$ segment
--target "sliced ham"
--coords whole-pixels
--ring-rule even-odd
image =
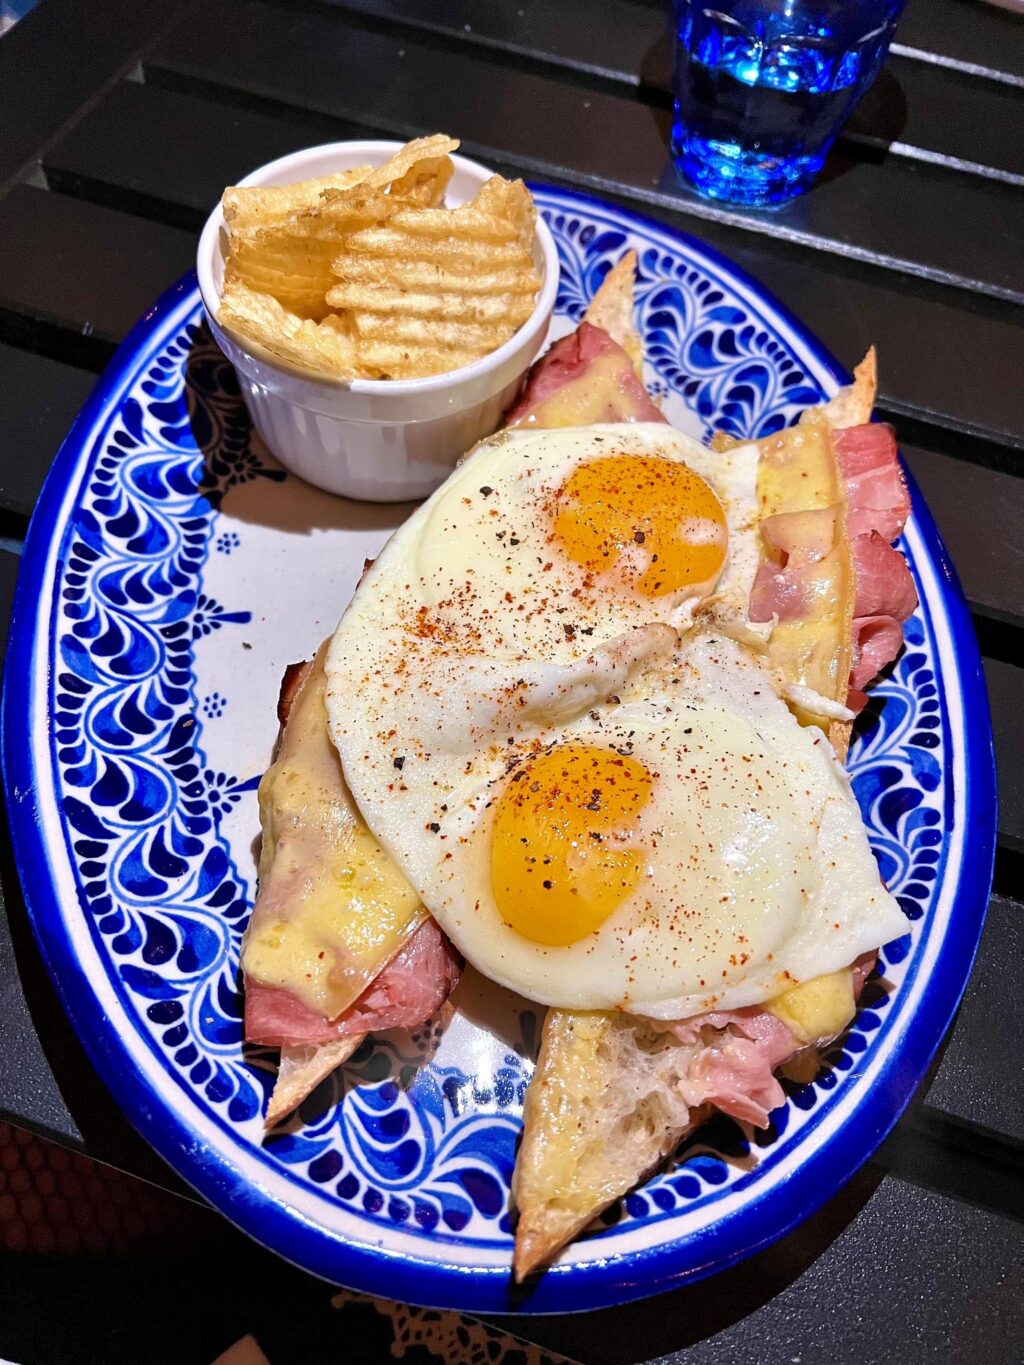
[[[793,558],[817,561],[829,553],[834,544],[839,509],[836,505],[799,511],[778,513],[763,520],[759,526],[765,543],[786,561]]]
[[[764,560],[759,565],[750,596],[748,615],[751,622],[760,623],[772,621],[775,616],[780,620],[796,620],[805,614],[810,598],[807,583],[806,565],[781,566],[769,560]]]
[[[854,617],[853,626],[853,665],[850,677],[851,694],[847,703],[852,710],[859,710],[867,699],[860,700],[862,690],[884,667],[898,656],[903,642],[902,624],[890,615]],[[857,698],[851,699],[854,692],[861,693]],[[854,701],[860,701],[859,707]]]
[[[875,531],[853,539],[856,581],[855,616],[864,617],[887,615],[901,622],[910,617],[917,605],[917,594],[905,557]]]
[[[680,1042],[695,1047],[687,1078],[688,1100],[692,1107],[709,1102],[726,1115],[762,1128],[767,1125],[770,1112],[784,1102],[785,1095],[774,1071],[803,1047],[783,1021],[762,1008],[749,1007],[741,1010],[711,1012],[672,1026],[671,1031]]]
[[[901,533],[910,511],[910,498],[899,464],[894,433],[887,424],[868,423],[834,432],[837,461],[847,495],[847,520],[856,572],[856,591],[853,626],[853,661],[847,705],[858,712],[866,702],[863,688],[899,654],[903,641],[902,623],[914,612],[918,598],[905,558],[889,544]]]
[[[575,332],[555,342],[530,371],[522,394],[506,415],[505,424],[509,426],[528,424],[539,427],[639,421],[667,422],[637,377],[628,353],[602,329],[583,321]]]
[[[433,919],[428,919],[343,1017],[347,1031],[370,1032],[417,1025],[434,1016],[454,990],[460,978],[463,959]]]
[[[863,689],[899,654],[903,644],[902,623],[913,613],[918,601],[915,587],[904,557],[884,540],[877,531],[854,538],[852,543],[856,572],[856,593],[852,631],[852,665],[847,706],[858,713],[867,701]]]
[[[871,950],[858,957],[852,965],[853,980],[852,978],[853,993],[855,1000],[859,999],[864,985],[874,969],[877,962],[877,950]]]
[[[281,681],[277,706],[277,715],[279,723],[282,727],[286,724],[296,697],[302,685],[313,666],[313,660],[287,664]]]
[[[433,919],[427,919],[385,967],[354,1004],[337,1019],[329,1021],[287,991],[247,980],[245,992],[245,1032],[247,1040],[270,1046],[307,1046],[323,1043],[352,1034],[414,1026],[433,1016],[455,988],[461,971],[461,958]]]
[[[668,1031],[682,1044],[694,1050],[686,1081],[686,1100],[693,1107],[709,1103],[726,1115],[761,1128],[767,1126],[771,1111],[783,1103],[786,1096],[774,1072],[806,1047],[781,1020],[760,1005],[729,1011],[714,1011],[666,1026]],[[864,985],[875,966],[878,954],[874,950],[859,957],[852,965],[853,999],[858,1000]]]
[[[894,541],[903,529],[910,511],[910,497],[899,465],[894,431],[888,424],[868,423],[834,431],[837,463],[845,485],[848,503],[848,531],[852,538],[875,531],[887,541]]]

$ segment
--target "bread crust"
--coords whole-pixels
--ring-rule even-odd
[[[867,423],[871,418],[877,394],[877,358],[873,345],[854,370],[854,382],[842,389],[825,406],[824,411],[834,431]],[[848,569],[851,591],[847,594],[845,632],[847,647],[851,648],[856,576],[852,542],[846,531],[845,505],[844,503],[843,540],[849,560]],[[839,760],[845,764],[852,731],[853,720],[842,721],[834,720],[829,724],[828,737]],[[845,706],[849,689],[847,676],[837,676],[835,696],[831,699]]]
[[[272,1128],[289,1114],[325,1079],[347,1060],[363,1042],[366,1034],[354,1034],[322,1044],[304,1046],[282,1047],[276,1082],[264,1118],[264,1128]]]
[[[673,1071],[683,1066],[682,1045],[667,1040],[661,1050],[650,1051],[650,1027],[641,1020],[619,1015],[551,1009],[547,1013],[536,1073],[526,1096],[523,1136],[513,1180],[513,1200],[519,1211],[514,1254],[514,1272],[517,1282],[546,1264],[613,1202],[652,1174],[712,1111],[709,1105],[691,1111],[664,1092],[661,1107],[635,1089],[635,1075],[644,1069],[667,1092],[671,1091]],[[854,382],[823,407],[831,428],[838,429],[869,421],[876,391],[876,359],[873,347],[855,371]],[[632,263],[623,258],[607,277],[586,316],[622,343],[622,321],[628,273],[629,322],[632,327]],[[855,574],[852,546],[846,530],[845,500],[840,538],[848,558],[848,590],[843,605],[847,660],[852,639]],[[841,762],[846,758],[853,721],[834,721],[828,725],[828,737]],[[849,669],[838,668],[833,701],[846,706]],[[724,449],[737,442],[726,439],[714,447]]]
[[[635,322],[634,287],[637,259],[635,251],[628,250],[605,277],[584,315],[584,320],[603,330],[625,350],[631,361],[638,379],[643,380],[643,342]]]
[[[648,1177],[710,1113],[710,1106],[689,1109],[678,1088],[688,1061],[689,1051],[649,1024],[621,1014],[550,1009],[546,1019],[536,1072],[527,1093],[524,1112],[524,1134],[513,1178],[513,1200],[519,1210],[513,1266],[517,1282],[541,1267],[624,1193]]]

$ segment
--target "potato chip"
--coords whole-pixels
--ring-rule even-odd
[[[478,358],[475,353],[439,347],[435,344],[425,345],[404,344],[386,340],[360,342],[358,353],[359,357],[360,377],[386,379],[415,379],[448,372],[469,364]]]
[[[352,313],[348,315],[349,325],[360,343],[365,339],[390,339],[403,344],[408,343],[424,346],[434,344],[441,348],[458,350],[475,355],[485,355],[496,349],[522,323],[504,319],[490,324],[443,320],[435,316],[417,317],[402,314]]]
[[[454,165],[448,155],[420,162],[405,176],[389,185],[389,193],[391,197],[418,204],[425,207],[434,207],[442,204],[445,191],[454,171]]]
[[[468,251],[466,264],[460,268],[458,260],[449,255],[443,263],[408,261],[403,269],[402,284],[404,289],[425,294],[486,296],[520,291],[532,266],[514,265],[500,266],[491,270],[473,269],[473,261],[478,260],[474,252]],[[374,288],[388,287],[388,272],[382,273],[381,251],[375,256],[348,249],[344,261],[343,271],[345,284],[336,283],[334,289],[364,285]],[[399,234],[394,240],[405,241]]]
[[[525,185],[492,177],[471,202],[450,210],[431,208],[399,208],[382,224],[350,233],[331,269],[338,282],[326,293],[329,306],[345,311],[355,336],[361,365],[387,368],[389,378],[409,378],[450,368],[456,354],[466,364],[499,348],[531,315],[540,280],[530,251],[535,213]]]
[[[237,236],[232,232],[225,268],[225,284],[238,280],[254,291],[273,294],[285,308],[317,322],[330,312],[325,296],[334,281],[329,266],[349,233],[380,221],[399,205],[377,190],[355,199],[337,199],[326,205],[321,192],[314,206],[278,216],[268,228],[251,228]]]
[[[524,184],[494,176],[483,185],[473,201],[450,210],[442,207],[457,141],[441,134],[411,141],[384,164],[282,187],[235,187],[224,192],[223,205],[230,238],[219,319],[225,327],[289,365],[336,378],[417,378],[461,367],[499,348],[531,315],[540,281],[532,256],[536,212]]]
[[[637,378],[643,381],[644,346],[636,325],[634,290],[637,262],[636,251],[628,250],[606,275],[585,313],[584,320],[603,330],[627,352]]]
[[[395,262],[401,262],[402,268],[414,271],[429,268],[437,270],[444,269],[460,273],[471,280],[478,271],[516,269],[518,278],[533,270],[532,257],[523,252],[518,242],[486,243],[484,253],[476,242],[459,240],[427,242],[413,255],[408,233],[403,226],[388,225],[360,230],[356,238],[350,238],[344,242],[344,256],[339,255],[331,267],[338,280],[347,277],[348,263],[356,254],[375,261],[387,261],[387,271],[397,268]]]
[[[318,376],[329,375],[339,378],[352,378],[356,372],[354,343],[344,320],[332,315],[319,323],[302,318],[286,309],[271,295],[252,290],[239,282],[226,289],[217,316],[218,322],[228,330],[270,353],[272,357]]]
[[[380,168],[363,167],[285,187],[236,187],[225,192],[222,201],[229,232],[229,246],[224,283],[240,282],[252,291],[273,295],[286,310],[313,321],[321,321],[330,311],[324,296],[333,282],[329,267],[343,237],[355,230],[380,222],[403,204],[429,206],[440,201],[453,169],[448,152],[457,148],[458,142],[440,134],[409,143]]]
[[[443,242],[454,239],[460,246],[472,242],[482,242],[494,245],[516,243],[527,256],[534,220],[532,203],[523,181],[509,182],[494,177],[483,186],[474,200],[453,209],[436,208],[432,209],[400,208],[389,220],[390,227],[412,238]],[[359,193],[363,187],[357,187],[353,194]]]
[[[386,162],[371,172],[362,183],[369,189],[389,190],[397,198],[407,197],[423,203],[439,202],[453,169],[448,155],[460,146],[458,141],[440,133],[411,141]],[[325,190],[324,198],[328,201],[345,195],[347,190]],[[425,199],[416,191],[423,184],[430,186]],[[439,193],[435,188],[438,177],[444,177]]]
[[[508,181],[499,176],[492,176],[482,187],[474,201],[464,207],[468,210],[475,210],[484,215],[499,217],[511,223],[516,229],[520,243],[528,252],[531,248],[535,230],[536,212],[531,196],[522,180]]]
[[[479,323],[501,322],[522,309],[520,296],[503,293],[486,293],[479,296],[467,297],[463,294],[412,292],[384,283],[377,285],[370,282],[350,282],[337,285],[329,291],[328,299],[332,309],[362,314],[402,315],[406,317]],[[527,300],[527,315],[532,311],[532,301]]]
[[[364,180],[373,171],[369,165],[284,186],[244,186],[227,188],[222,195],[222,208],[231,238],[235,239],[248,232],[260,229],[264,230],[285,219],[290,214],[314,207],[326,189],[348,189]]]

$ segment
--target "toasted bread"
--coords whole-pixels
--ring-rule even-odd
[[[520,1280],[547,1261],[623,1193],[649,1175],[707,1115],[706,1109],[691,1110],[679,1091],[689,1052],[649,1025],[627,1015],[549,1010],[537,1070],[526,1095],[523,1137],[513,1182],[513,1196],[519,1211],[514,1260],[515,1276]]]
[[[602,329],[625,350],[631,361],[638,379],[643,380],[643,342],[635,322],[634,287],[637,257],[635,251],[628,250],[605,277],[584,315],[584,321]]]
[[[277,1078],[265,1115],[265,1128],[271,1128],[293,1111],[321,1082],[346,1061],[357,1049],[364,1039],[365,1034],[354,1034],[319,1045],[282,1047]]]
[[[877,390],[877,361],[875,347],[870,347],[860,364],[855,367],[853,383],[840,389],[835,396],[824,405],[824,410],[832,426],[839,429],[860,425],[869,422],[874,408]]]
[[[641,1020],[624,1015],[548,1010],[537,1071],[526,1098],[523,1137],[513,1181],[513,1196],[519,1211],[513,1267],[518,1281],[547,1263],[604,1209],[650,1175],[709,1114],[707,1107],[691,1111],[680,1093],[679,1080],[685,1076],[689,1050]],[[845,707],[848,682],[854,582],[853,559],[843,517],[838,533],[838,553],[843,562],[842,589],[838,603],[839,657],[828,699]],[[872,349],[855,371],[855,383],[841,391],[822,409],[830,427],[840,428],[868,421],[875,397],[875,355]],[[622,300],[627,296],[625,276],[633,270],[624,260],[604,281],[617,305],[601,309],[611,335],[623,345]],[[846,757],[852,721],[847,718],[822,723],[840,760]],[[725,449],[735,443],[727,439],[715,447]],[[841,483],[837,482],[838,496],[845,506]]]
[[[294,923],[296,908],[320,893],[329,898],[338,894],[332,878],[321,888],[316,879],[300,875],[304,860],[312,867],[331,869],[342,856],[351,857],[362,821],[343,776],[340,762],[328,736],[323,700],[325,655],[330,641],[325,639],[311,662],[287,668],[277,706],[280,729],[273,763],[260,783],[261,846],[259,895],[243,945],[243,965],[247,973],[251,970],[251,944],[259,919],[274,926],[274,936]],[[264,1119],[268,1127],[278,1123],[358,1047],[364,1035],[341,1036],[318,1045],[283,1047],[277,1081]],[[388,947],[410,936],[427,914],[411,891],[396,906],[398,934],[362,962],[362,976],[354,979],[337,1013],[346,1009],[386,964]]]
[[[871,346],[861,362],[854,370],[854,382],[840,390],[824,407],[825,414],[834,430],[868,423],[874,408],[877,391],[877,365],[875,348]],[[852,719],[832,721],[828,728],[828,737],[840,761],[845,763],[852,731]],[[837,677],[834,701],[845,705],[848,689],[847,677]],[[852,635],[852,620],[853,604],[852,595],[848,605],[846,628],[848,640]],[[855,571],[850,568],[855,582]]]

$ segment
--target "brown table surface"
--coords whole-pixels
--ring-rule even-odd
[[[584,1362],[919,1361],[1024,1360],[1024,875],[1024,517],[1024,20],[972,0],[911,0],[885,68],[811,193],[781,210],[760,214],[700,200],[681,185],[667,155],[670,44],[667,5],[639,0],[227,0],[169,6],[152,0],[44,0],[0,42],[0,619],[6,620],[27,522],[58,442],[120,339],[161,291],[192,266],[197,230],[224,185],[271,158],[321,140],[455,130],[466,151],[507,172],[594,191],[705,238],[777,293],[848,364],[874,340],[882,353],[881,413],[897,423],[905,456],[945,536],[972,611],[990,690],[1000,786],[999,847],[989,919],[970,987],[945,1050],[908,1114],[874,1159],[822,1211],[775,1246],[709,1282],[621,1310],[516,1323],[531,1339]],[[178,1181],[134,1134],[95,1078],[61,1011],[33,944],[6,835],[0,854],[5,917],[0,913],[0,1116],[176,1190]]]

